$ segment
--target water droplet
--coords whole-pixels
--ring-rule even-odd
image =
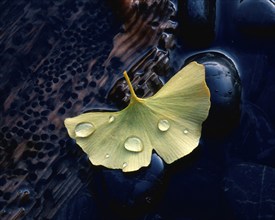
[[[166,131],[170,128],[170,124],[168,120],[164,119],[160,120],[159,119],[158,126],[159,130],[162,131]]]
[[[122,168],[128,167],[126,166],[128,165],[125,161],[122,166]]]
[[[106,159],[110,157],[109,153],[108,155],[107,153],[105,156]]]
[[[115,119],[115,117],[111,115],[110,117],[109,115],[109,121],[107,122],[112,123]]]
[[[140,138],[133,136],[129,137],[128,137],[124,143],[124,147],[129,151],[134,152],[141,152],[143,149],[143,144]]]
[[[186,128],[183,132],[184,134],[188,134],[189,132]]]
[[[76,125],[75,129],[75,133],[77,137],[87,137],[92,134],[95,130],[95,126],[91,123],[89,123],[83,122],[85,123],[80,123],[77,125]]]

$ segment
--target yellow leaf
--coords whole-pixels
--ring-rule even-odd
[[[201,134],[201,129],[203,121],[207,118],[210,106],[210,95],[209,90],[205,82],[205,71],[204,66],[194,62],[192,62],[181,70],[166,83],[154,96],[143,99],[137,97],[134,91],[126,72],[123,73],[129,86],[131,94],[130,104],[124,109],[118,112],[97,112],[85,113],[73,118],[66,118],[65,125],[71,138],[76,139],[77,144],[87,153],[91,162],[95,165],[102,165],[109,168],[116,169],[121,169],[125,172],[134,171],[150,164],[151,156],[153,150],[169,164],[193,151],[198,145]]]

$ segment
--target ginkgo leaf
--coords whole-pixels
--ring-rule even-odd
[[[85,113],[73,118],[66,118],[65,125],[71,138],[75,139],[78,145],[87,153],[92,164],[99,165],[114,169],[121,169],[125,172],[138,170],[139,168],[150,165],[151,155],[153,150],[169,164],[193,151],[198,145],[201,134],[201,129],[203,121],[207,118],[210,106],[210,93],[205,81],[205,71],[204,66],[194,62],[192,62],[181,70],[168,81],[154,96],[142,99],[137,97],[134,91],[126,72],[124,74],[131,93],[131,97],[129,105],[121,111],[115,112],[95,112]]]

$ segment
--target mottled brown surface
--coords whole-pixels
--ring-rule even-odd
[[[81,187],[87,185],[91,180],[92,169],[83,152],[69,139],[63,124],[64,119],[95,108],[107,108],[111,106],[123,106],[127,101],[126,87],[124,81],[117,81],[121,78],[123,69],[128,70],[138,93],[142,96],[151,95],[161,86],[161,82],[155,72],[160,66],[165,75],[169,68],[169,61],[166,49],[171,48],[173,44],[172,34],[165,33],[165,29],[173,29],[177,25],[169,19],[175,12],[172,4],[168,0],[158,1],[127,1],[122,5],[126,20],[121,24],[113,12],[109,5],[100,1],[50,1],[46,2],[10,1],[0,2],[0,44],[0,80],[1,121],[0,146],[0,219],[20,219],[24,216],[28,219],[52,219],[63,204],[75,195]],[[129,11],[125,10],[130,7]]]

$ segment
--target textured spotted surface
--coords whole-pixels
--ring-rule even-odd
[[[127,103],[126,87],[124,82],[120,81],[113,87],[116,81],[121,78],[123,69],[129,70],[130,76],[138,72],[133,80],[139,96],[150,95],[163,85],[153,70],[167,63],[166,45],[163,35],[165,29],[174,28],[174,23],[168,19],[174,12],[173,5],[168,1],[150,1],[134,5],[125,4],[132,14],[123,27],[120,18],[114,15],[112,6],[102,1],[79,1],[64,0],[62,1],[44,1],[40,2],[30,1],[0,1],[1,38],[0,98],[1,102],[0,155],[0,213],[1,219],[19,219],[24,216],[31,218],[52,218],[65,201],[74,196],[83,185],[88,183],[91,175],[90,165],[85,156],[68,137],[63,123],[64,119],[95,108],[107,108],[111,105],[122,106],[120,99]],[[163,40],[163,50],[154,48]],[[152,36],[149,41],[144,36],[148,34]],[[112,90],[108,99],[108,92]],[[86,181],[82,182],[83,177]]]

